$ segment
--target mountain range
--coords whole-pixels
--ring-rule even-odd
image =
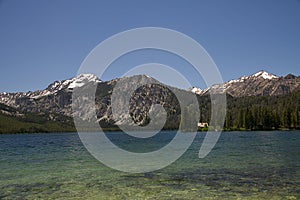
[[[125,92],[130,89],[132,83],[146,83],[142,87],[138,88],[131,97],[129,105],[129,114],[133,121],[140,126],[146,125],[149,121],[149,113],[152,104],[159,104],[163,106],[167,113],[167,121],[164,128],[179,128],[181,110],[177,99],[170,89],[163,84],[148,76],[144,75],[138,75],[131,77],[127,77],[106,81],[102,81],[93,74],[81,74],[74,78],[61,81],[56,81],[51,84],[45,89],[32,92],[22,92],[12,93],[6,92],[0,93],[0,132],[27,132],[34,131],[38,132],[55,131],[55,127],[60,131],[74,130],[74,125],[72,121],[73,112],[72,109],[72,93],[75,88],[83,88],[93,84],[97,88],[95,98],[97,120],[101,126],[111,128],[128,122],[121,119],[113,118],[111,104],[111,94],[118,81],[123,80],[125,84],[123,84],[120,93]],[[282,97],[300,92],[300,76],[289,74],[283,77],[279,77],[270,73],[264,71],[260,71],[252,75],[240,77],[238,79],[215,85],[203,90],[195,87],[185,90],[174,88],[180,95],[185,97],[188,103],[188,96],[193,93],[197,94],[201,112],[201,121],[208,121],[210,116],[209,111],[209,93],[226,93],[230,103],[233,99],[257,97],[263,97],[272,98],[278,96]],[[10,120],[12,125],[20,122],[25,123],[14,129],[6,124]],[[125,103],[125,99],[119,99],[117,107]],[[89,120],[88,110],[87,115],[82,117],[85,120]],[[194,109],[188,108],[189,113]],[[187,104],[187,107],[191,106]],[[48,127],[44,124],[48,124]]]
[[[261,71],[249,76],[243,76],[237,79],[226,82],[221,84],[217,84],[204,90],[195,87],[190,90],[195,93],[200,95],[204,95],[209,94],[213,90],[222,93],[224,92],[234,97],[253,96],[270,96],[287,94],[291,92],[298,91],[300,90],[300,77],[295,75],[289,74],[283,77],[279,77],[273,74],[269,73],[265,71]]]

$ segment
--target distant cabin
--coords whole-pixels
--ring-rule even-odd
[[[200,122],[202,123],[198,123],[198,127],[203,128],[208,127],[208,123],[204,122]]]

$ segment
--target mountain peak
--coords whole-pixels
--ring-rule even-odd
[[[80,74],[75,77],[70,79],[60,81],[56,81],[49,85],[46,89],[47,90],[51,92],[56,92],[63,89],[72,89],[76,87],[81,87],[85,84],[89,82],[101,82],[99,78],[96,75],[92,74]]]
[[[76,87],[81,87],[87,83],[88,82],[101,82],[99,78],[96,75],[92,74],[79,74],[79,75],[72,79],[64,81],[67,86],[68,84],[68,89],[72,89]]]
[[[260,70],[260,71],[250,76],[251,77],[257,77],[265,79],[269,79],[270,80],[274,78],[280,78],[275,75],[267,72],[263,70]]]

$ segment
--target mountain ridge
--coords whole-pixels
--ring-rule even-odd
[[[90,74],[83,74],[74,78],[61,81],[56,81],[52,83],[45,89],[32,92],[6,93],[8,92],[0,93],[0,123],[0,132],[2,132],[1,127],[9,127],[4,129],[13,132],[52,131],[75,130],[74,125],[70,120],[78,114],[72,108],[72,93],[74,88],[79,88],[83,90],[90,86],[96,86],[95,101],[95,105],[97,121],[101,127],[117,129],[119,125],[128,123],[128,119],[132,119],[137,126],[145,126],[150,120],[152,105],[159,104],[164,107],[167,114],[167,120],[163,129],[178,129],[181,120],[181,112],[186,112],[191,115],[195,115],[194,109],[189,100],[189,96],[198,91],[194,88],[190,90],[184,90],[172,87],[168,87],[151,77],[144,75],[139,75],[115,79],[108,81],[102,81],[94,75]],[[262,71],[249,76],[243,76],[238,79],[229,81],[223,84],[215,85],[205,90],[201,90],[202,93],[197,96],[200,112],[200,121],[205,122],[209,122],[210,118],[210,101],[209,93],[226,92],[228,105],[226,128],[235,130],[240,128],[247,127],[247,129],[269,129],[282,127],[293,128],[300,127],[300,107],[298,99],[300,92],[299,84],[300,82],[300,77],[291,74],[281,77]],[[131,96],[129,104],[129,113],[119,118],[114,118],[111,105],[111,95],[118,81],[124,82],[117,92],[121,95],[116,105],[118,110],[125,104],[126,99],[122,98],[127,91],[131,89],[132,85],[143,84]],[[180,108],[179,102],[172,92],[175,90],[184,98],[185,108]],[[88,105],[84,111],[82,116],[83,120],[89,120],[92,116]],[[246,118],[252,119],[254,115],[259,119],[250,125],[246,123]],[[14,122],[23,128],[15,130],[10,129]],[[87,98],[83,96],[78,99],[81,105],[87,102]],[[265,117],[273,120],[264,121]],[[10,125],[8,126],[6,121],[10,121]],[[271,103],[263,104],[260,101]],[[278,116],[283,116],[279,121]],[[281,87],[283,90],[277,90]]]
[[[74,87],[83,86],[85,82],[89,82],[91,81],[100,83],[101,82],[113,82],[121,78],[116,78],[111,80],[105,81],[100,80],[96,75],[92,74],[80,74],[75,77],[69,79],[61,80],[57,80],[50,84],[44,89],[40,90],[23,92],[22,91],[18,92],[10,92],[6,91],[4,92],[0,92],[0,102],[3,103],[4,99],[1,99],[6,95],[26,96],[32,98],[38,98],[50,94],[59,90],[68,88],[71,92]],[[259,78],[257,79],[263,78],[264,80],[281,79],[296,79],[300,78],[300,77],[290,73],[285,76],[278,76],[263,70],[261,70],[253,74],[246,76],[247,75],[242,76],[237,79],[233,79],[220,84],[216,84],[210,87],[203,89],[197,87],[193,87],[187,90],[200,95],[207,94],[210,88],[224,85],[228,86],[230,84],[234,83],[243,82],[248,79],[255,78]],[[146,77],[153,78],[146,75]]]
[[[49,84],[47,88],[43,90],[39,90],[32,92],[18,92],[14,93],[4,92],[0,93],[0,103],[15,108],[28,112],[43,112],[42,106],[46,107],[37,103],[42,99],[48,100],[49,104],[53,103],[53,105],[48,105],[46,109],[52,109],[51,111],[68,116],[72,116],[71,100],[72,96],[72,92],[75,87],[82,87],[87,84],[95,84],[100,87],[112,89],[118,80],[126,78],[127,77],[114,79],[107,81],[102,81],[96,76],[92,74],[81,74],[73,78],[60,81],[54,81],[53,83]],[[233,97],[256,96],[273,96],[285,94],[296,91],[300,91],[300,76],[296,76],[292,74],[280,77],[262,70],[249,76],[241,76],[240,78],[231,80],[221,84],[214,85],[203,90],[199,88],[195,87],[185,90],[202,96],[208,95],[211,93],[225,93]],[[148,79],[162,85],[165,85],[146,75],[136,75],[143,77],[143,80]],[[137,84],[139,80],[135,80]]]
[[[261,70],[260,71],[251,75],[247,76],[241,76],[240,78],[231,80],[221,84],[217,84],[207,88],[203,90],[200,88],[194,87],[189,90],[199,95],[207,95],[211,92],[216,93],[214,92],[221,93],[226,93],[234,97],[253,96],[268,96],[285,94],[296,91],[300,90],[300,76],[296,76],[292,74],[287,74],[289,75],[279,77],[271,73]]]

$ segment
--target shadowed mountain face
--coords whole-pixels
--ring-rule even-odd
[[[225,83],[221,84],[215,85],[205,90],[202,90],[198,88],[192,88],[191,91],[195,93],[200,95],[204,95],[209,94],[212,90],[220,92],[225,92],[230,95],[234,97],[255,96],[271,96],[289,94],[287,93],[298,91],[300,90],[300,76],[297,77],[291,74],[284,77],[279,77],[264,71],[260,71],[250,76],[243,76],[238,79],[229,81]]]

